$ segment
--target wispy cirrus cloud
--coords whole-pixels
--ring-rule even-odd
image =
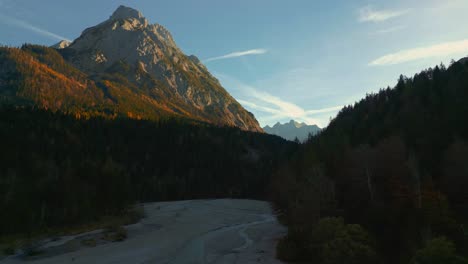
[[[228,59],[247,56],[253,55],[257,55],[264,54],[268,52],[268,50],[264,49],[250,49],[252,50],[241,51],[235,52],[220,56],[209,58],[205,60],[205,62],[209,62],[214,61]]]
[[[363,7],[358,10],[359,20],[361,22],[381,22],[402,16],[406,14],[410,11],[409,9],[397,10],[377,10],[370,6],[366,6],[364,7]]]
[[[240,90],[243,99],[238,99],[238,102],[248,109],[254,110],[258,113],[262,113],[262,115],[257,115],[257,117],[262,124],[267,124],[271,122],[275,122],[282,119],[295,119],[296,121],[305,122],[309,124],[316,124],[320,126],[325,126],[326,124],[323,120],[314,118],[314,115],[319,115],[319,114],[336,112],[344,106],[337,106],[320,109],[311,110],[307,110],[291,102],[282,99],[269,93],[260,90],[255,87],[245,84],[236,79],[229,76],[218,74],[221,79],[230,83]]]
[[[51,38],[57,40],[64,40],[71,41],[71,40],[63,36],[56,34],[44,29],[35,26],[25,21],[2,14],[0,14],[0,22],[18,27],[29,30],[45,37]]]
[[[464,40],[450,42],[446,42],[438,44],[404,50],[389,54],[383,56],[369,63],[370,66],[377,66],[392,65],[428,58],[442,57],[457,54],[468,54],[468,39]]]
[[[344,106],[336,106],[332,107],[325,108],[314,110],[309,110],[305,112],[309,115],[311,115],[325,113],[333,112],[341,110]]]
[[[374,35],[379,35],[393,33],[402,30],[406,28],[406,26],[396,26],[394,27],[386,28],[379,30],[376,31],[370,34]]]

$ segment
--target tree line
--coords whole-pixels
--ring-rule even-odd
[[[289,233],[280,243],[278,249],[280,257],[287,260],[314,263],[466,263],[464,256],[468,256],[468,144],[468,64],[461,61],[452,63],[448,69],[443,65],[423,71],[410,78],[401,75],[395,88],[385,88],[374,94],[369,94],[362,100],[341,110],[325,129],[302,146],[293,159],[285,164],[275,176],[272,185],[272,198],[281,214],[281,218],[289,227]]]
[[[171,119],[156,121],[133,120],[126,118],[109,119],[98,117],[79,119],[71,115],[26,107],[1,107],[0,112],[0,139],[1,143],[0,160],[0,212],[0,235],[27,234],[58,227],[67,227],[94,221],[100,217],[110,215],[118,215],[130,205],[137,202],[225,197],[248,198],[262,198],[274,167],[298,147],[278,137],[259,133],[252,133],[229,127],[217,127],[200,123],[191,123],[181,119]]]

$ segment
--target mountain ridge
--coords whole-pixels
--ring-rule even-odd
[[[6,95],[0,88],[0,95],[12,101],[22,98],[29,100],[37,106],[48,109],[52,104],[54,109],[73,108],[78,112],[96,112],[104,116],[124,116],[141,119],[156,119],[175,116],[213,124],[219,126],[234,126],[246,131],[264,132],[253,115],[244,109],[222,86],[219,82],[195,56],[187,56],[178,48],[169,31],[159,24],[150,24],[140,11],[121,5],[108,19],[97,25],[84,30],[80,36],[71,43],[62,41],[53,46],[54,50],[27,44],[18,50],[3,49],[5,59],[12,60],[11,65],[21,65],[19,72],[17,67],[11,66],[11,71],[19,77],[28,79],[28,93],[20,93],[22,81],[0,75],[0,83],[9,82],[10,92]],[[98,99],[89,95],[84,104],[79,97],[70,97],[69,94],[82,94],[83,87],[87,90],[92,89],[94,94],[101,94]],[[71,72],[64,72],[63,68],[73,68],[72,72],[80,72],[81,83],[74,85],[76,77],[66,75]],[[68,78],[66,89],[60,89],[65,85],[59,82]],[[36,79],[30,78],[32,70]],[[24,61],[14,61],[21,57]],[[51,75],[45,72],[55,72]],[[43,72],[36,72],[41,68]]]
[[[290,120],[290,122],[282,124],[278,122],[270,128],[269,124],[262,129],[267,133],[279,136],[284,138],[288,140],[295,140],[296,138],[300,141],[304,141],[309,138],[309,134],[314,135],[318,133],[322,129],[316,125],[308,125],[304,122],[300,123],[294,120]]]

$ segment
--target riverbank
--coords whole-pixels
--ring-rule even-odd
[[[62,238],[44,244],[41,248],[43,253],[26,262],[50,264],[61,263],[169,263],[173,264],[194,263],[282,263],[275,259],[275,249],[278,239],[285,234],[286,229],[279,224],[268,203],[260,201],[222,199],[224,200],[201,200],[170,202],[151,203],[143,205],[146,217],[136,224],[126,226],[127,239],[120,242],[111,242],[102,240],[102,230]],[[0,263],[22,263],[26,260],[19,254],[2,260]]]

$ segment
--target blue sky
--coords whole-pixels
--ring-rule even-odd
[[[171,31],[177,43],[185,53],[197,55],[230,93],[255,115],[262,125],[288,121],[292,119],[325,126],[343,105],[351,104],[366,94],[387,86],[394,86],[400,74],[410,75],[432,66],[468,55],[468,0],[397,0],[393,1],[295,0],[287,1],[265,0],[140,0],[136,1],[96,0],[65,1],[61,0],[0,0],[0,44],[18,46],[25,42],[50,45],[62,38],[74,40],[84,29],[106,20],[121,3],[139,10],[153,23],[162,24]]]

